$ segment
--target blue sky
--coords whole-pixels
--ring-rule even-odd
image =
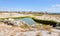
[[[0,11],[44,11],[45,12],[46,11],[56,13],[60,13],[60,0],[0,0]]]

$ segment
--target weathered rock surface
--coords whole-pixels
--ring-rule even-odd
[[[0,36],[60,36],[60,32],[59,34],[60,30],[58,33],[57,30],[50,33],[48,32],[50,31],[45,30],[41,30],[31,31],[27,30],[29,31],[26,31],[20,27],[8,25],[6,24],[0,24]]]

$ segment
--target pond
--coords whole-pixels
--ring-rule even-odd
[[[32,25],[37,23],[31,18],[24,18],[22,19],[21,20],[26,22],[27,24]]]

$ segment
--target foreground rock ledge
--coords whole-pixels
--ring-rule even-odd
[[[10,25],[2,24],[0,24],[0,36],[60,36],[60,32],[59,34],[60,30],[59,32],[53,32],[49,33],[49,31],[45,30],[32,31],[26,31],[23,29],[19,27],[14,27]]]

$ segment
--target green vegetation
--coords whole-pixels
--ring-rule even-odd
[[[58,22],[51,20],[40,20],[33,18],[32,19],[38,23],[41,23],[47,25],[53,25],[55,27]]]
[[[32,14],[35,16],[42,16],[44,14]]]
[[[52,25],[57,26],[55,25],[59,22],[51,20],[41,20],[34,17],[26,16],[22,17],[10,17],[13,19],[17,20],[25,18],[32,18],[35,22],[44,24],[45,25]],[[8,19],[10,18],[0,18],[1,20]]]
[[[25,18],[32,18],[28,16],[23,16],[25,17],[9,17],[16,20],[17,20]],[[0,20],[3,20],[8,19],[10,18],[0,18]]]

